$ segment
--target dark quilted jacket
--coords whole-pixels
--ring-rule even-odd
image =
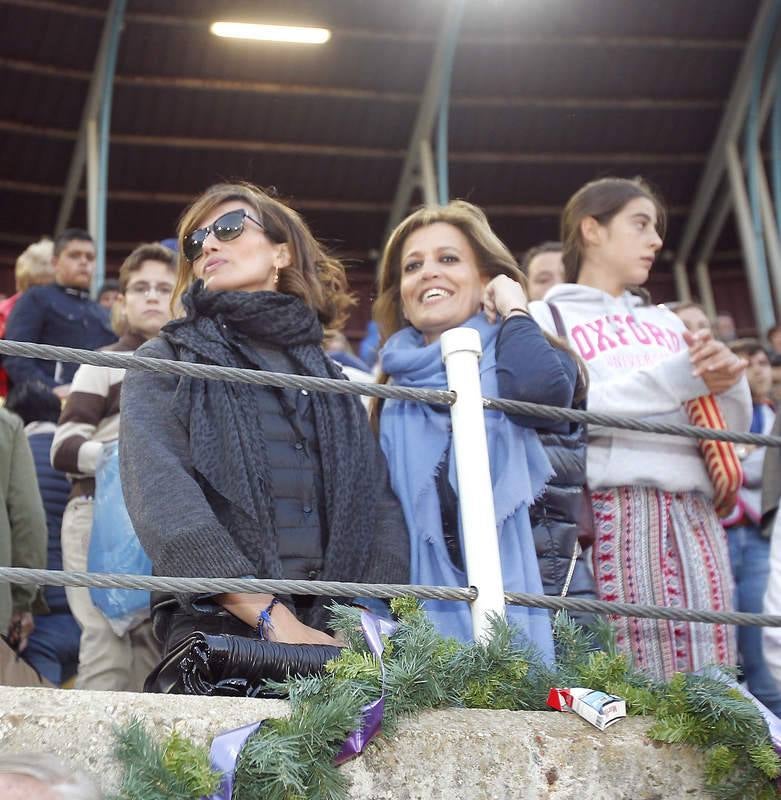
[[[549,483],[543,497],[529,510],[537,557],[545,595],[560,595],[564,587],[575,547],[579,537],[584,547],[590,545],[589,537],[594,535],[589,525],[591,510],[588,494],[584,490],[586,479],[586,433],[579,425],[570,434],[537,431],[556,474]],[[566,596],[575,598],[596,599],[594,580],[581,552],[578,558]],[[569,615],[583,626],[593,622],[593,615],[573,612]]]
[[[325,544],[322,538],[327,525],[318,510],[324,511],[322,472],[311,397],[306,390],[279,389],[273,390],[263,387],[256,387],[257,405],[264,424],[264,443],[270,467],[279,552],[285,577],[294,580],[318,579],[322,566]],[[263,354],[276,372],[291,372],[290,362],[284,353],[263,349]],[[202,488],[218,518],[222,518],[224,499],[215,493],[204,483]]]
[[[54,469],[50,462],[50,453],[53,436],[53,429],[49,432],[33,433],[28,439],[33,455],[39,487],[45,510],[48,534],[47,557],[47,569],[58,570],[63,569],[61,541],[61,529],[63,513],[68,500],[71,487],[64,473]],[[44,597],[51,613],[70,613],[63,587],[46,586],[44,590]]]

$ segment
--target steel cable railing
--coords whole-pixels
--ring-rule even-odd
[[[132,369],[178,375],[210,380],[223,380],[278,387],[371,396],[387,399],[403,399],[450,406],[456,402],[456,392],[434,389],[419,389],[341,380],[168,360],[119,353],[87,350],[22,342],[0,341],[0,355],[18,356],[126,369]],[[494,398],[484,398],[484,406],[489,409],[550,419],[644,432],[765,446],[781,446],[781,437],[766,435],[715,430],[696,426],[660,423],[630,415],[605,414]]]
[[[406,597],[474,602],[478,596],[477,588],[390,584],[368,584],[349,582],[276,580],[200,577],[190,578],[43,570],[0,566],[0,582],[40,585],[135,589],[183,593],[218,592],[244,592],[380,598]],[[451,406],[456,402],[457,392],[437,389],[417,389],[175,361],[111,352],[93,351],[23,342],[0,341],[0,354],[163,373],[210,380],[236,381],[260,385],[407,400]],[[736,625],[781,627],[781,616],[700,609],[675,608],[520,593],[504,593],[506,604],[557,610],[577,611],[639,618]],[[635,431],[767,446],[781,446],[781,437],[720,431],[695,426],[659,423],[628,415],[603,414],[494,398],[483,398],[483,407],[492,410]]]

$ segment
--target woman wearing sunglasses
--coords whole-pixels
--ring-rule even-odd
[[[123,391],[121,457],[123,486],[131,519],[158,575],[277,578],[373,582],[408,582],[409,573],[408,539],[400,506],[390,489],[384,460],[358,396],[266,387],[137,371],[128,374]],[[210,188],[184,212],[179,227],[180,258],[174,300],[181,299],[186,316],[171,323],[139,355],[209,364],[332,378],[343,378],[340,368],[322,350],[323,327],[339,327],[351,302],[342,265],[325,253],[297,213],[251,184],[219,184]],[[287,643],[336,644],[328,632],[327,598],[232,593],[207,596],[179,595],[157,601],[152,615],[165,654],[193,630],[236,634]]]

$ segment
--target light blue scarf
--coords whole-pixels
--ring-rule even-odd
[[[392,486],[403,507],[411,539],[411,583],[457,586],[467,586],[466,574],[452,563],[443,536],[440,504],[435,483],[435,472],[451,440],[450,416],[447,410],[412,401],[386,400],[381,414],[380,442],[389,464]],[[485,415],[497,527],[505,591],[543,593],[528,512],[529,507],[554,472],[535,432],[512,423],[503,413],[486,410]],[[427,346],[419,332],[408,326],[391,337],[380,353],[382,367],[396,386],[448,388],[439,341]],[[452,601],[425,601],[424,607],[440,633],[466,641],[472,641],[471,615],[467,603]],[[548,611],[508,605],[508,619],[551,661],[554,654]],[[480,332],[483,350],[480,369],[483,396],[498,396],[495,345],[499,326],[489,324],[481,312],[464,324]],[[454,456],[450,460],[449,480],[457,494]]]

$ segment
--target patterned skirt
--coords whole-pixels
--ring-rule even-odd
[[[709,500],[699,493],[671,493],[650,488],[626,486],[592,492],[595,533],[595,541],[592,554],[598,596],[604,600],[673,607],[684,607],[714,610],[733,610],[733,586],[726,535]],[[691,672],[713,664],[736,665],[735,629],[731,626],[615,617],[618,647],[630,655],[635,666],[656,679],[669,679],[675,672]]]

